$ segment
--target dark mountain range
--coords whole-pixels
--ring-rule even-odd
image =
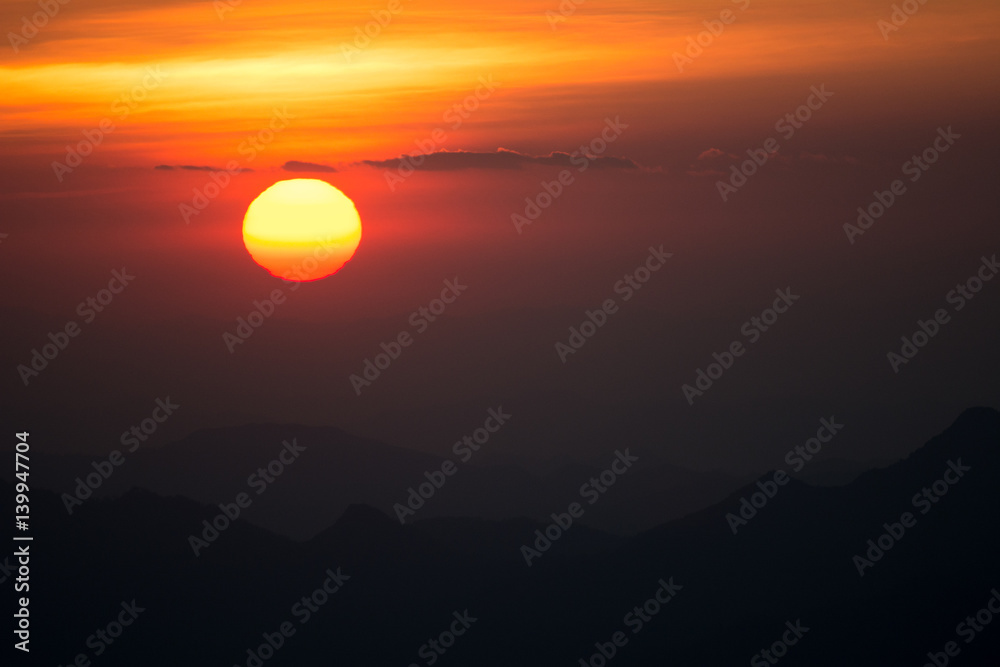
[[[244,427],[202,430],[172,444],[152,449],[121,447],[123,460],[106,479],[91,478],[100,482],[91,497],[117,496],[136,486],[166,496],[179,495],[207,504],[230,503],[239,492],[247,492],[255,501],[244,516],[249,522],[295,539],[308,539],[334,522],[350,504],[369,504],[395,517],[394,504],[407,505],[410,490],[428,483],[428,473],[440,480],[443,462],[453,460],[456,470],[407,520],[448,516],[473,516],[490,519],[525,517],[542,519],[577,496],[580,486],[601,473],[615,456],[611,453],[598,464],[566,464],[538,476],[513,465],[476,465],[475,452],[465,448],[468,464],[459,456],[439,457],[353,436],[335,428],[292,425],[253,425]],[[629,474],[629,483],[621,486],[584,519],[584,523],[609,532],[628,535],[663,523],[717,502],[745,480],[723,474],[691,471],[664,463],[637,451],[640,461]],[[55,492],[81,496],[75,490],[107,457],[34,455],[35,485]],[[271,481],[256,472],[279,457],[285,440],[306,448]],[[2,475],[10,481],[10,470]]]
[[[615,537],[578,524],[561,529],[529,519],[427,518],[405,526],[375,508],[352,504],[334,523],[308,541],[295,542],[242,521],[218,521],[221,531],[195,555],[189,540],[218,509],[183,498],[134,489],[118,498],[93,498],[68,517],[57,494],[33,490],[31,561],[32,658],[40,663],[70,665],[81,652],[96,665],[441,665],[756,665],[775,664],[828,666],[953,664],[982,667],[999,664],[1000,628],[994,610],[1000,608],[999,530],[1000,412],[982,407],[964,412],[951,427],[901,462],[862,475],[845,487],[815,487],[767,474],[714,505],[632,537]],[[552,538],[526,566],[522,547],[538,540],[538,530]],[[591,506],[582,501],[584,518],[612,499],[616,486]],[[745,497],[757,514],[743,508],[746,524],[733,524]],[[111,623],[120,617],[131,622],[121,633]],[[568,512],[572,496],[554,511]]]

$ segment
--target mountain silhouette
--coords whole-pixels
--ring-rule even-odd
[[[89,499],[70,517],[54,492],[32,491],[32,614],[36,660],[67,666],[81,652],[102,665],[258,665],[252,653],[265,644],[263,665],[422,665],[434,663],[460,665],[699,665],[770,664],[761,651],[787,665],[924,665],[955,641],[954,665],[996,665],[1000,650],[1000,624],[985,624],[971,636],[958,625],[984,608],[1000,585],[997,476],[1000,471],[1000,412],[978,407],[964,412],[949,428],[902,461],[863,474],[844,487],[815,487],[794,479],[771,487],[775,474],[769,472],[712,505],[633,536],[615,536],[576,523],[556,532],[551,520],[427,517],[403,525],[382,510],[353,503],[313,538],[297,542],[236,518],[196,557],[188,541],[220,508],[179,497],[135,489],[118,497]],[[144,610],[99,657],[86,641],[133,600]],[[857,562],[909,512],[913,519],[860,574]],[[755,512],[734,533],[729,516],[757,494]],[[528,567],[521,547],[538,541],[538,531],[554,537]],[[318,607],[303,623],[304,595]],[[464,632],[435,644],[452,627]],[[566,513],[571,496],[551,511]],[[279,638],[283,622],[295,633]],[[337,591],[319,595],[325,582]],[[268,652],[267,637],[281,647]],[[921,495],[926,487],[937,502]]]
[[[167,496],[178,495],[209,504],[232,502],[237,493],[248,492],[254,501],[243,518],[259,526],[296,539],[310,538],[331,524],[352,504],[367,504],[397,518],[394,505],[406,506],[410,488],[417,489],[448,459],[357,437],[335,428],[271,424],[201,430],[166,446],[123,453],[124,460],[93,492],[93,497],[117,496],[136,486]],[[542,474],[533,474],[515,465],[478,465],[451,455],[458,470],[412,515],[404,515],[405,520],[456,515],[498,519],[526,516],[541,519],[576,496],[580,485],[601,472],[602,466],[569,462]],[[692,471],[642,457],[642,463],[629,473],[629,482],[604,499],[583,521],[594,528],[629,535],[717,502],[744,480],[724,474]],[[70,495],[105,457],[35,455],[38,472],[35,486]],[[262,487],[259,475],[251,486],[247,480],[279,455],[283,442],[295,440],[306,450],[272,482]]]

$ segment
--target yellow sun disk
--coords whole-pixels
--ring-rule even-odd
[[[361,234],[360,218],[351,200],[338,190],[324,181],[313,179],[293,179],[276,183],[259,195],[249,206],[244,220],[243,231],[244,243],[253,260],[277,277],[298,281],[316,280],[335,273],[352,257],[360,242]]]

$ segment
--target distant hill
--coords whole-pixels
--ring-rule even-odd
[[[253,425],[202,430],[168,446],[124,452],[125,460],[95,492],[94,497],[116,496],[136,486],[161,495],[179,495],[204,503],[232,502],[237,493],[247,492],[255,499],[245,518],[258,526],[298,539],[308,538],[331,524],[351,504],[369,504],[395,517],[394,504],[406,504],[410,490],[428,481],[424,473],[439,471],[446,459],[350,435],[336,428],[293,425]],[[411,518],[458,516],[499,519],[523,516],[541,519],[578,497],[580,486],[608,466],[614,457],[610,452],[602,467],[578,464],[567,465],[536,476],[515,465],[477,466],[473,457],[467,465],[453,455],[457,470]],[[593,527],[620,534],[631,534],[698,510],[724,497],[744,480],[721,474],[690,471],[643,456],[623,482],[583,521]],[[36,485],[60,493],[72,493],[78,479],[94,472],[94,458],[81,456],[46,456],[35,453]],[[284,441],[294,440],[306,450],[270,484],[249,486],[247,478],[279,456]]]
[[[820,488],[794,480],[773,489],[770,474],[743,487],[712,506],[631,537],[616,537],[577,524],[569,527],[527,567],[521,549],[547,527],[530,519],[430,518],[404,526],[378,509],[351,504],[334,523],[308,541],[296,542],[237,520],[195,558],[187,538],[218,510],[181,497],[164,497],[136,488],[117,498],[90,500],[70,518],[55,494],[33,491],[32,589],[33,661],[67,665],[82,651],[103,665],[258,665],[247,653],[287,621],[295,631],[263,665],[430,665],[430,645],[466,611],[476,619],[440,656],[440,665],[562,665],[603,664],[589,659],[597,651],[615,652],[605,664],[708,666],[769,664],[759,652],[782,653],[781,664],[825,667],[924,665],[951,640],[960,651],[953,664],[975,667],[999,664],[1000,624],[986,624],[966,642],[957,625],[983,608],[1000,584],[1000,488],[1000,412],[979,407],[962,414],[951,427],[904,460],[860,476],[847,486]],[[132,598],[147,611],[97,658],[86,639],[112,620]],[[907,511],[915,520],[860,577],[854,556],[861,554]],[[762,487],[775,492],[734,535],[727,517]],[[295,606],[332,576],[341,578],[342,589],[312,598],[323,601],[304,624]],[[942,492],[924,515],[912,498],[926,487]],[[654,600],[667,595],[665,585],[676,590],[667,605]]]

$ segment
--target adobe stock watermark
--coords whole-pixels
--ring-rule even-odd
[[[82,131],[83,139],[74,145],[66,145],[66,154],[64,162],[54,161],[50,164],[57,181],[61,183],[66,175],[70,174],[83,163],[84,158],[89,157],[117,127],[115,120],[124,121],[148,97],[149,93],[159,87],[167,76],[158,65],[154,67],[146,67],[141,83],[124,92],[111,103],[111,111],[114,116],[107,116],[101,119],[96,127]]]
[[[569,326],[569,336],[567,342],[556,341],[555,350],[562,363],[566,364],[569,356],[577,353],[607,322],[610,316],[618,312],[619,306],[614,298],[609,297],[603,301],[598,309],[585,311],[585,318],[579,326]],[[627,302],[651,279],[652,275],[663,267],[666,260],[672,257],[672,253],[664,253],[662,244],[657,248],[650,245],[648,257],[636,268],[614,284],[613,293],[622,295],[622,301]]]
[[[556,30],[559,24],[567,22],[568,18],[574,14],[577,10],[587,0],[561,0],[558,7],[558,11],[546,10],[545,16],[552,30]]]
[[[192,534],[188,536],[188,543],[196,557],[218,539],[222,533],[240,516],[243,511],[252,505],[254,498],[245,492],[239,492],[231,503],[220,503],[218,506],[221,512],[213,517],[202,521],[203,528],[199,536]],[[282,448],[274,459],[247,477],[246,484],[258,496],[265,492],[287,468],[296,462],[307,447],[297,445],[297,439],[293,438],[291,442],[283,441]]]
[[[788,483],[791,478],[787,471],[779,469],[774,472],[772,480],[757,481],[756,485],[759,490],[749,495],[740,498],[737,514],[729,513],[725,515],[726,522],[735,536],[740,528],[747,525],[777,494],[780,488]],[[785,463],[795,472],[799,472],[822,450],[824,445],[831,442],[844,425],[836,422],[836,417],[822,418],[815,436],[808,439],[802,444],[788,450],[784,458]]]
[[[730,178],[726,181],[716,181],[716,187],[723,202],[727,202],[729,197],[737,192],[747,183],[749,178],[758,172],[780,148],[778,140],[770,136],[762,144],[760,148],[747,150],[748,159],[737,165],[730,166]],[[775,130],[787,141],[793,138],[797,130],[801,129],[813,116],[834,94],[826,89],[825,83],[817,87],[813,85],[810,89],[811,93],[803,104],[779,118],[774,125]]]
[[[25,45],[39,33],[61,10],[71,0],[37,0],[37,4],[41,11],[36,12],[30,16],[26,15],[22,16],[20,29],[18,33],[8,32],[7,37],[15,54],[20,53],[20,47]]]
[[[341,41],[340,50],[345,60],[350,63],[355,56],[360,55],[363,49],[367,48],[381,33],[403,9],[401,0],[389,0],[385,9],[369,11],[373,18],[362,26],[354,26],[354,38],[351,43]]]
[[[768,667],[775,664],[788,653],[788,649],[798,643],[810,629],[802,625],[801,619],[797,619],[794,624],[789,621],[785,621],[785,630],[780,639],[774,641],[768,649],[761,650],[751,658],[750,663],[752,667]]]
[[[361,374],[351,374],[348,379],[356,395],[360,395],[363,388],[370,387],[402,354],[405,349],[414,343],[415,336],[425,332],[431,324],[444,314],[450,305],[454,303],[469,286],[459,283],[459,277],[445,281],[439,297],[430,301],[427,306],[422,306],[409,315],[408,322],[414,329],[414,333],[404,329],[397,334],[389,343],[380,343],[381,352],[376,353],[373,358],[363,360]]]
[[[194,188],[190,203],[181,202],[177,208],[186,225],[190,223],[191,218],[198,215],[210,205],[231,182],[233,177],[242,172],[243,166],[253,161],[259,153],[275,140],[276,135],[288,127],[290,119],[298,117],[289,113],[286,107],[272,109],[272,115],[266,126],[254,134],[247,136],[237,147],[237,152],[246,159],[241,162],[235,159],[228,161],[224,169],[212,171],[208,180],[201,188]]]
[[[653,595],[641,604],[637,605],[623,616],[622,623],[631,631],[632,637],[642,631],[676,596],[683,586],[673,583],[673,576],[666,580],[660,578],[657,582],[658,586]],[[619,650],[627,646],[630,637],[624,631],[620,630],[613,633],[607,642],[596,641],[594,645],[596,651],[587,658],[579,658],[579,667],[604,667],[618,654]]]
[[[125,462],[125,455],[121,450],[115,449],[106,458],[92,462],[91,466],[94,471],[75,479],[76,485],[71,493],[62,493],[61,498],[69,516],[73,514],[74,508],[80,506],[111,477],[115,470]],[[127,453],[134,453],[139,446],[149,440],[156,432],[161,424],[165,423],[181,405],[172,402],[169,395],[164,399],[157,398],[152,413],[138,424],[123,432],[120,437],[120,442],[123,447],[128,446]]]
[[[0,584],[4,584],[9,579],[18,573],[18,568],[16,564],[11,562],[12,557],[16,558],[18,554],[16,552],[11,556],[6,556],[0,564]]]
[[[124,633],[126,628],[130,627],[146,609],[138,606],[136,600],[132,598],[131,602],[122,601],[120,605],[121,609],[113,619],[104,626],[98,629],[86,639],[85,646],[93,651],[92,655],[96,658],[104,654]],[[81,667],[88,667],[91,662],[91,654],[87,652],[81,652],[66,664]]]
[[[887,352],[887,360],[896,375],[902,366],[911,362],[917,355],[940,331],[942,326],[950,322],[952,317],[947,308],[938,308],[928,320],[917,319],[917,328],[910,336],[904,335],[900,337],[901,345],[898,351]],[[995,253],[991,258],[983,257],[976,273],[954,287],[945,296],[946,303],[952,306],[955,312],[962,310],[983,288],[986,282],[991,281],[1000,271],[1000,264]]]
[[[859,207],[856,225],[845,223],[843,227],[849,243],[853,245],[856,237],[863,235],[869,229],[892,207],[899,197],[907,192],[907,187],[903,180],[897,178],[889,186],[888,191],[873,191],[874,200],[865,207]],[[903,175],[908,176],[911,183],[916,182],[937,162],[941,155],[949,150],[961,136],[953,131],[951,125],[946,129],[939,127],[937,136],[931,145],[922,151],[920,155],[915,154],[900,167]]]
[[[992,587],[988,600],[974,615],[970,614],[957,624],[955,628],[955,634],[964,639],[966,645],[972,643],[992,622],[995,616],[1000,616],[1000,591]],[[961,648],[956,641],[948,641],[943,648],[943,652],[927,652],[928,662],[922,667],[945,667],[951,662],[950,658],[960,656]]]
[[[401,524],[405,524],[406,518],[413,515],[442,488],[449,478],[458,472],[459,466],[451,459],[445,459],[438,470],[424,472],[425,481],[421,483],[415,488],[411,486],[407,489],[408,495],[404,504],[396,503],[393,508]],[[489,409],[483,425],[454,443],[451,450],[463,463],[467,463],[491,438],[512,416],[504,412],[501,405],[494,409]]]
[[[31,379],[38,377],[61,352],[67,349],[71,339],[77,337],[83,331],[77,320],[68,320],[64,326],[55,333],[49,332],[47,336],[50,341],[41,345],[41,351],[36,347],[31,350],[31,358],[28,364],[20,364],[15,368],[24,385],[28,386]],[[88,297],[78,304],[76,312],[83,320],[83,324],[90,324],[112,303],[116,296],[122,293],[135,277],[127,272],[124,266],[121,270],[111,270],[112,277],[105,289],[101,289],[93,296]]]
[[[866,544],[868,548],[863,555],[853,555],[852,561],[860,577],[865,576],[865,570],[872,567],[900,541],[908,529],[915,527],[917,523],[917,518],[912,512],[903,512],[896,523],[883,523],[884,532],[874,539],[869,539]],[[942,477],[912,496],[911,503],[914,509],[919,509],[921,515],[925,515],[947,494],[951,487],[958,483],[972,468],[962,464],[961,457],[954,461],[948,460]]]
[[[586,510],[580,502],[571,502],[564,513],[551,513],[552,522],[543,529],[535,529],[535,541],[531,545],[525,544],[519,548],[528,568],[532,565],[532,560],[539,558],[573,525],[575,520],[580,519]],[[615,451],[615,456],[608,468],[582,485],[579,490],[579,494],[590,506],[595,503],[638,461],[638,457],[630,454],[628,449]]]
[[[31,620],[30,613],[30,598],[26,596],[15,599],[17,611],[12,615],[15,620],[13,633],[19,641],[14,643],[15,648],[26,653],[30,653]],[[13,552],[13,557],[17,559],[18,566],[16,570],[17,576],[14,590],[18,592],[28,592],[30,588],[31,566],[30,544],[22,544]]]
[[[701,367],[696,369],[694,385],[688,384],[682,385],[681,390],[689,405],[693,405],[695,398],[703,396],[734,364],[736,359],[744,354],[749,348],[738,338],[730,343],[722,353],[713,353],[714,362],[710,362],[704,371]],[[780,316],[785,313],[800,299],[800,295],[793,294],[790,287],[775,290],[776,297],[770,307],[763,310],[759,316],[750,317],[740,328],[740,333],[748,339],[748,344],[754,344],[777,322]]]
[[[297,621],[299,628],[307,623],[320,611],[351,577],[341,572],[341,567],[335,569],[329,568],[324,572],[325,578],[318,587],[292,605],[289,613]],[[273,632],[264,631],[261,635],[263,642],[255,647],[247,648],[246,653],[245,667],[260,667],[274,656],[298,630],[292,620],[286,620]],[[237,664],[233,667],[241,667]]]
[[[888,21],[883,19],[879,19],[876,24],[885,41],[888,41],[890,33],[900,30],[901,27],[926,4],[928,0],[904,0],[901,4],[892,4],[892,11]]]
[[[430,639],[418,649],[418,656],[426,661],[425,664],[429,666],[433,665],[455,644],[456,640],[467,632],[479,618],[471,616],[469,610],[465,609],[461,614],[455,610],[452,614],[453,619],[447,629],[443,631],[435,638]],[[409,667],[421,667],[416,663],[410,663]]]
[[[575,175],[568,169],[563,169],[553,181],[540,180],[540,190],[535,196],[525,198],[525,207],[522,213],[512,213],[510,219],[517,233],[521,234],[524,227],[530,225],[540,217],[541,213],[563,194],[566,188],[575,182]],[[592,161],[605,153],[610,144],[614,143],[630,125],[620,122],[620,116],[616,116],[614,120],[606,117],[604,129],[586,145],[582,145],[570,155],[569,162],[576,167],[577,173],[584,173],[590,166]]]
[[[224,20],[226,14],[235,10],[235,8],[242,4],[243,0],[213,0],[213,7],[220,21]]]
[[[493,80],[493,75],[478,78],[479,85],[461,101],[454,104],[444,112],[442,119],[449,126],[433,128],[426,139],[418,139],[414,141],[418,152],[401,156],[398,165],[395,169],[386,171],[384,176],[390,191],[395,192],[397,185],[403,182],[425,163],[426,156],[435,152],[446,143],[449,131],[457,131],[475,110],[479,109],[481,102],[486,101],[501,84]]]
[[[706,20],[702,22],[706,29],[693,36],[687,36],[687,45],[683,53],[674,52],[672,56],[673,61],[679,72],[683,73],[685,67],[693,63],[695,59],[704,53],[704,49],[710,47],[718,37],[722,35],[727,26],[735,22],[738,16],[733,10],[726,8],[721,11],[718,19]],[[744,11],[750,7],[750,0],[731,0],[733,4],[739,5],[739,11]]]

